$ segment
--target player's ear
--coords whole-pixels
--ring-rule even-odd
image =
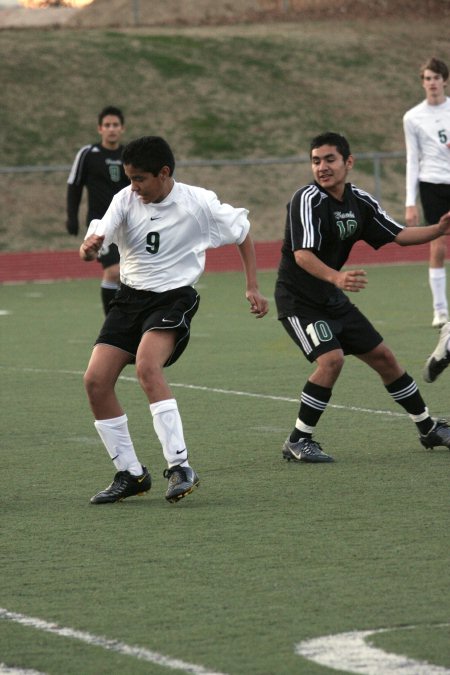
[[[353,155],[349,155],[348,159],[347,157],[346,165],[348,169],[352,169],[354,165],[354,159]]]

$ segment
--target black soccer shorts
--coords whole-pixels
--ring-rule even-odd
[[[148,291],[136,290],[122,284],[120,288],[110,305],[110,308],[95,344],[109,344],[135,356],[143,334],[151,330],[176,330],[177,337],[174,350],[166,363],[165,367],[173,364],[181,355],[189,342],[190,334],[190,323],[198,308],[200,297],[193,287],[187,286],[159,293]]]
[[[450,184],[436,184],[424,182],[419,182],[419,188],[420,196],[425,219],[427,224],[436,224],[444,213],[450,210]]]
[[[292,339],[300,348],[310,362],[314,362],[318,356],[336,349],[342,349],[345,355],[360,355],[369,352],[376,347],[383,341],[382,337],[367,318],[362,313],[358,308],[349,301],[338,309],[331,309],[327,308],[317,309],[308,308],[302,315],[295,315],[279,319]]]

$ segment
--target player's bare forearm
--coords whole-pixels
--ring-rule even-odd
[[[332,284],[343,291],[358,292],[366,287],[367,283],[366,273],[363,269],[342,271],[333,269],[324,263],[310,250],[298,250],[294,252],[296,263],[308,273],[317,278]]]
[[[257,280],[256,257],[253,242],[249,233],[245,239],[238,247],[244,267],[246,278],[246,297],[250,304],[250,310],[257,318],[261,318],[266,315],[269,309],[269,304],[267,299],[260,293]]]
[[[103,244],[104,236],[101,236],[93,234],[86,238],[81,245],[79,250],[80,258],[85,261],[91,261],[97,258],[98,253]]]
[[[429,242],[438,238],[441,236],[450,234],[450,211],[442,216],[437,224],[424,227],[408,227],[403,229],[395,238],[395,242],[400,245],[403,246],[415,245]]]

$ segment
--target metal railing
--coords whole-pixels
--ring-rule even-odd
[[[304,155],[285,157],[253,158],[229,159],[197,159],[177,160],[177,167],[211,167],[244,166],[282,165],[293,164],[306,164],[310,162],[309,156],[305,154]],[[377,200],[381,202],[381,172],[382,162],[385,160],[405,158],[406,156],[404,151],[396,151],[394,152],[374,152],[354,153],[355,158],[359,160],[367,160],[372,162],[374,183],[374,195]],[[24,165],[22,166],[0,166],[0,174],[44,173],[61,172],[69,173],[72,165]]]

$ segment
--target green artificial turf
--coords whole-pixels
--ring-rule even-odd
[[[324,675],[331,671],[295,654],[295,645],[305,639],[357,630],[388,629],[372,638],[379,648],[450,668],[450,659],[442,625],[448,620],[449,590],[445,582],[448,553],[448,449],[423,450],[413,424],[386,392],[374,372],[349,357],[316,437],[337,460],[328,466],[289,464],[281,460],[281,445],[296,420],[299,394],[312,368],[277,323],[274,303],[267,318],[257,321],[249,314],[240,273],[206,274],[198,285],[202,300],[193,326],[191,343],[181,360],[166,372],[181,412],[191,462],[202,479],[199,489],[176,505],[165,502],[164,463],[145,398],[130,366],[118,386],[138,455],[154,476],[151,493],[115,505],[91,506],[88,498],[111,481],[114,469],[95,431],[82,384],[82,374],[102,319],[97,280],[2,286],[0,292],[0,355],[2,429],[2,456],[0,608],[200,666],[209,672],[231,675]],[[431,329],[426,265],[369,268],[369,287],[353,299],[368,314],[420,387],[433,415],[449,415],[449,382],[446,372],[433,386],[421,382],[423,361],[436,344],[437,332]],[[120,653],[78,639],[0,618],[0,663],[55,675],[152,674],[188,672]],[[260,274],[262,291],[272,297],[274,272]]]

